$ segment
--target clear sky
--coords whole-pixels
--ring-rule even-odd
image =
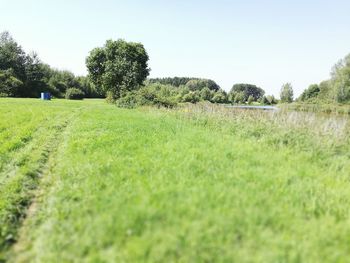
[[[154,1],[116,0],[99,0],[94,1],[72,0],[51,1],[47,0],[0,0],[0,31],[8,30],[26,51],[36,51],[43,61],[57,68],[70,70],[77,74],[86,75],[85,59],[91,49],[104,44],[105,40],[122,38],[128,41],[142,42],[150,57],[151,77],[182,76],[210,78],[214,80],[225,90],[229,90],[234,83],[251,83],[262,87],[269,94],[278,95],[281,85],[286,82],[292,82],[296,96],[310,84],[319,82],[328,78],[331,67],[339,60],[350,52],[350,0],[218,0],[214,1],[200,0]]]

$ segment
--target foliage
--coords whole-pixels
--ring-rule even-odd
[[[264,90],[260,88],[255,85],[249,84],[234,84],[230,92],[231,103],[232,102],[239,103],[244,103],[248,101],[250,95],[253,99],[253,101],[257,101],[262,98],[265,92]]]
[[[283,84],[281,89],[280,96],[281,102],[286,103],[291,103],[293,100],[293,89],[291,84],[289,83],[285,83],[287,84]]]
[[[25,67],[27,60],[26,55],[21,46],[18,45],[8,32],[4,32],[0,33],[0,70],[9,70],[11,69],[13,78],[14,77],[23,83],[26,81]]]
[[[268,96],[263,96],[261,99],[261,103],[264,105],[273,105],[278,103],[278,102],[273,95],[266,95]]]
[[[18,92],[19,88],[23,85],[23,83],[11,74],[13,73],[9,70],[0,70],[0,97],[9,97],[14,96],[19,93]]]
[[[85,93],[87,97],[101,97],[105,94],[101,94],[98,89],[94,86],[88,78],[84,77],[77,77],[70,71],[53,69],[48,65],[43,63],[35,52],[33,52],[27,55],[23,50],[11,36],[7,31],[0,34],[0,73],[1,83],[0,81],[1,96],[20,97],[29,97],[38,98],[41,92],[49,92],[55,97],[61,98],[65,96],[67,89],[74,88],[79,88]]]
[[[312,84],[302,93],[299,99],[301,101],[307,101],[313,98],[315,98],[319,95],[320,91],[320,87],[316,84]]]
[[[244,103],[245,101],[245,96],[244,92],[241,92],[233,93],[232,92],[230,93],[234,103]]]
[[[252,104],[254,100],[253,96],[250,95],[248,98],[247,102],[248,104]]]
[[[46,91],[51,91],[51,90],[48,84],[51,73],[51,69],[46,65],[42,63],[36,53],[31,53],[27,58],[25,66],[25,70],[26,78],[22,92],[19,95],[22,97],[39,97],[40,93]]]
[[[217,91],[219,92],[214,93],[214,94],[211,101],[214,103],[226,103],[228,102],[228,98],[226,92],[222,90]]]
[[[190,79],[186,84],[187,87],[192,91],[201,90],[205,88],[209,89],[210,90],[217,91],[221,88],[212,80],[208,79]]]
[[[197,90],[201,90],[205,88],[207,88],[210,90],[217,91],[221,88],[220,87],[216,82],[210,79],[193,78],[183,77],[177,77],[171,78],[167,77],[169,78],[153,78],[149,79],[146,81],[146,85],[154,83],[157,83],[165,85],[170,85],[176,87],[187,86],[190,90],[194,91]]]
[[[104,94],[94,85],[88,77],[84,76],[78,76],[77,78],[76,76],[77,85],[84,93],[85,94],[85,98],[104,98]]]
[[[130,108],[134,108],[140,106],[153,106],[171,108],[176,106],[177,102],[176,96],[177,94],[177,89],[173,87],[168,85],[154,84],[150,84],[150,85],[142,87],[139,90],[126,93],[124,96],[116,100],[117,107]]]
[[[335,65],[332,72],[332,85],[335,93],[335,97],[336,101],[341,103],[350,102],[350,53],[349,55]]]
[[[316,84],[312,85],[307,89],[303,93],[298,100],[308,103],[315,103],[320,104],[327,103],[325,104],[334,103],[332,104],[341,103],[350,103],[350,54],[341,60],[332,68],[331,75],[331,79],[321,82],[316,88]]]
[[[148,61],[148,56],[146,51],[141,43],[137,43],[127,42],[121,39],[116,41],[111,40],[107,40],[104,46],[100,48],[96,48],[92,50],[86,60],[86,65],[88,69],[90,78],[96,87],[101,87],[103,92],[112,92],[116,98],[120,98],[129,91],[137,89],[144,81],[149,74]]]
[[[84,92],[79,89],[75,88],[69,88],[66,90],[65,97],[66,99],[75,100],[82,100],[85,96]]]
[[[199,94],[193,91],[191,91],[183,96],[181,101],[183,102],[196,103],[200,101],[200,97],[197,95]]]
[[[200,92],[200,96],[201,100],[207,101],[211,101],[213,96],[213,94],[209,88],[207,87],[203,88]]]

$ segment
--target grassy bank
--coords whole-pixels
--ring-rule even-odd
[[[287,104],[281,105],[279,106],[283,108],[286,110],[292,110],[306,112],[322,113],[333,114],[339,114],[350,115],[350,106],[348,105],[334,104],[336,103],[330,104],[326,104],[316,103],[312,104],[304,103],[293,103],[291,104]]]
[[[151,108],[131,110],[119,109],[101,102],[66,102],[54,101],[44,106],[41,101],[30,101],[30,107],[44,107],[47,116],[54,116],[56,107],[73,117],[57,141],[54,152],[39,185],[40,192],[35,199],[36,207],[20,228],[18,237],[10,252],[10,260],[18,262],[72,262],[76,261],[99,262],[335,262],[347,261],[350,253],[348,247],[350,232],[349,218],[350,200],[350,186],[348,182],[350,167],[349,120],[284,112],[270,113],[259,111],[234,110],[205,105],[190,106],[174,110],[158,110]],[[5,104],[17,103],[27,100],[0,100],[2,112]],[[10,151],[5,151],[4,156],[10,156]],[[71,115],[74,108],[78,113]],[[23,125],[16,124],[17,129]]]

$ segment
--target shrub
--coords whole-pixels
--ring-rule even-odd
[[[173,108],[177,105],[176,94],[177,96],[176,89],[168,85],[154,84],[148,85],[150,86],[143,87],[136,91],[132,91],[127,93],[122,97],[116,100],[116,106],[124,108],[134,108],[139,106],[152,105],[159,107]]]
[[[124,96],[115,101],[117,106],[121,108],[130,108],[128,109],[134,108],[140,105],[140,101],[136,92],[129,92]]]
[[[194,92],[190,92],[186,94],[182,97],[182,101],[185,102],[196,103],[200,101],[200,99],[198,95]]]
[[[252,104],[254,100],[253,96],[250,95],[248,98],[248,102],[247,100],[248,104]]]
[[[81,100],[83,99],[85,95],[84,92],[79,89],[75,88],[70,88],[66,90],[65,97],[66,99],[75,100]]]

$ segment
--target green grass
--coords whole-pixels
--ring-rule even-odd
[[[350,156],[349,123],[347,119],[326,120],[315,115],[293,115],[283,112],[272,114],[257,112],[224,109],[220,107],[198,106],[169,111],[146,108],[133,110],[118,109],[101,101],[53,101],[48,103],[32,100],[5,100],[0,100],[1,132],[16,130],[19,139],[25,133],[32,139],[20,143],[21,147],[1,146],[2,169],[0,179],[4,181],[0,187],[7,190],[12,198],[0,193],[1,201],[16,207],[18,191],[13,189],[6,183],[14,176],[35,182],[36,190],[20,183],[27,199],[34,201],[24,222],[2,221],[12,229],[13,247],[6,246],[4,255],[14,262],[285,262],[346,262],[350,255],[348,247],[350,242]],[[16,161],[22,154],[26,156],[25,165],[33,173],[16,172],[22,163]],[[14,211],[0,205],[0,220]],[[8,161],[15,164],[13,175],[6,165]],[[34,119],[30,127],[24,124],[28,118]],[[26,117],[29,107],[36,113]],[[37,151],[30,151],[31,144],[35,145]],[[22,205],[21,216],[28,205]],[[6,124],[14,118],[13,126]]]

